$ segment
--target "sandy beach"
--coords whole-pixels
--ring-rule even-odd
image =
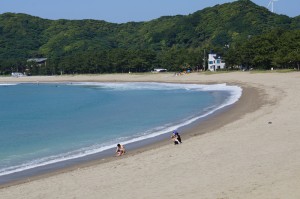
[[[113,157],[108,160],[102,160],[31,179],[15,185],[1,187],[0,192],[0,198],[7,199],[26,198],[85,198],[134,199],[172,198],[201,199],[205,198],[212,199],[239,198],[244,199],[251,198],[272,199],[276,198],[289,199],[300,199],[300,121],[300,72],[286,73],[265,73],[233,72],[207,75],[196,73],[179,76],[170,73],[148,74],[77,75],[73,76],[23,77],[18,78],[8,77],[0,77],[0,83],[29,82],[39,83],[48,82],[125,81],[142,81],[210,84],[215,83],[226,83],[232,85],[240,85],[243,89],[243,94],[240,100],[229,109],[199,124],[194,125],[186,134],[182,135],[184,144],[175,146],[169,141],[164,142],[134,151],[129,151],[126,155],[119,158]]]

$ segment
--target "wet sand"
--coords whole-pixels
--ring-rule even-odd
[[[157,74],[143,74],[87,75],[47,77],[25,77],[19,78],[1,77],[0,82],[37,82],[116,81],[146,81],[208,84],[209,83],[225,83],[243,86],[243,95],[237,103],[204,121],[190,126],[183,135],[184,144],[175,146],[169,141],[165,141],[131,151],[121,158],[112,157],[83,164],[26,180],[20,183],[0,189],[1,198],[144,198],[284,198],[300,198],[300,135],[299,130],[300,125],[297,119],[300,115],[299,101],[300,73],[289,73],[285,74],[271,73],[252,74],[247,72],[230,73],[207,75],[195,73],[182,76],[175,76],[169,73]]]

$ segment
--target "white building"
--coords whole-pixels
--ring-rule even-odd
[[[214,53],[209,53],[208,56],[208,70],[213,71],[215,71],[219,69],[224,69],[225,67],[225,62],[226,61],[222,60],[221,56],[218,55]]]

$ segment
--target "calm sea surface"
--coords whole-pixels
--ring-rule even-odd
[[[223,84],[212,85],[145,83],[70,83],[68,84],[0,84],[0,176],[22,171],[39,166],[93,154],[114,147],[118,143],[127,144],[163,134],[190,123],[238,100],[242,92],[240,88]]]

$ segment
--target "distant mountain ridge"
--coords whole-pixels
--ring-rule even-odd
[[[79,53],[108,51],[116,49],[129,50],[147,50],[159,53],[166,49],[178,48],[191,49],[202,49],[221,48],[225,45],[230,44],[230,45],[247,40],[248,36],[254,36],[267,33],[274,29],[295,30],[300,29],[300,16],[292,18],[284,15],[280,15],[270,12],[267,8],[259,6],[248,0],[239,0],[234,2],[206,8],[189,15],[183,15],[163,17],[146,22],[131,22],[120,24],[111,23],[99,20],[50,20],[23,14],[19,14],[7,13],[0,15],[0,60],[19,60],[34,57],[60,58],[75,55]]]

